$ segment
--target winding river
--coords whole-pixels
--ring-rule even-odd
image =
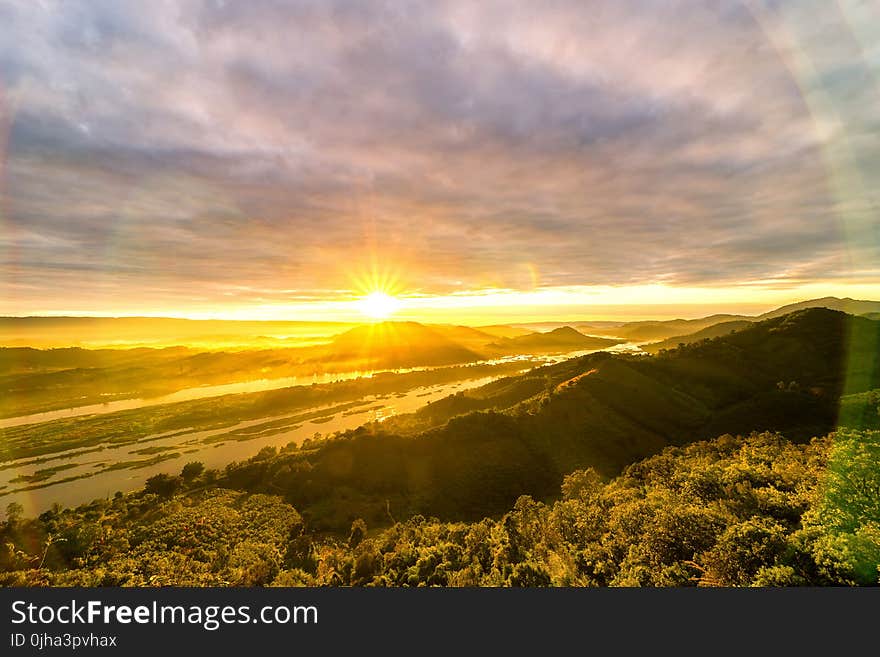
[[[207,468],[221,468],[231,462],[249,458],[265,447],[282,447],[290,443],[299,445],[316,434],[327,435],[355,428],[368,422],[381,421],[391,416],[410,412],[456,392],[484,385],[504,375],[467,379],[439,385],[417,387],[401,393],[380,396],[370,395],[353,402],[302,409],[292,414],[251,420],[222,428],[206,430],[194,428],[148,436],[122,446],[103,446],[59,452],[37,459],[23,459],[0,464],[0,504],[21,503],[27,515],[38,515],[55,503],[71,506],[141,487],[149,477],[162,472],[178,472],[186,462],[199,461]],[[185,389],[161,397],[124,400],[3,419],[0,427],[40,423],[58,419],[93,415],[230,394],[257,392],[294,386],[348,380],[373,374],[362,372],[349,372],[308,377],[269,379]],[[541,358],[548,364],[592,352],[580,351]],[[526,370],[533,363],[534,356],[516,356],[483,363],[490,364],[523,359]],[[421,371],[435,368],[414,368],[395,372]],[[616,350],[632,350],[621,344]]]

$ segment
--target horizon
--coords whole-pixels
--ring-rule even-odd
[[[753,304],[742,304],[738,306],[719,306],[693,305],[689,312],[646,312],[647,306],[621,306],[629,311],[624,313],[583,316],[578,318],[572,316],[549,318],[545,315],[535,315],[530,318],[491,322],[477,321],[456,321],[453,317],[448,321],[437,321],[433,319],[417,319],[405,313],[395,312],[379,317],[357,316],[353,312],[348,319],[325,320],[321,319],[250,318],[232,317],[189,317],[177,315],[130,315],[84,314],[0,315],[0,320],[31,319],[107,319],[130,320],[177,320],[197,322],[282,323],[351,326],[380,323],[411,322],[428,325],[458,325],[477,328],[494,324],[526,327],[531,326],[576,324],[594,322],[624,323],[656,320],[661,321],[700,319],[717,315],[756,317],[788,305],[820,300],[827,298],[845,302],[868,303],[880,303],[873,299],[855,299],[851,297],[830,297],[798,298],[780,305],[769,306]],[[663,304],[652,304],[652,308],[665,308]]]

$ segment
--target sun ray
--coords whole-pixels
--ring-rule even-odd
[[[377,258],[373,257],[368,267],[364,268],[360,273],[350,275],[354,292],[356,297],[353,303],[355,309],[362,315],[373,321],[384,321],[399,311],[403,304],[401,297],[403,287],[397,270],[390,266],[380,264]]]

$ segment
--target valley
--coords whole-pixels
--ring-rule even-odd
[[[151,398],[133,398],[82,406],[59,386],[51,403],[69,406],[40,414],[7,417],[0,428],[0,499],[28,516],[73,518],[97,506],[140,500],[152,507],[165,499],[196,500],[234,490],[236,495],[280,497],[308,529],[309,540],[344,535],[355,522],[385,529],[411,517],[470,523],[503,516],[523,496],[550,504],[568,479],[581,471],[610,482],[648,458],[726,436],[775,435],[794,445],[805,445],[838,430],[868,432],[880,430],[877,411],[880,369],[873,355],[880,351],[880,322],[817,306],[757,321],[692,321],[693,334],[638,343],[588,336],[570,327],[549,327],[542,333],[513,329],[505,337],[459,327],[425,327],[411,323],[364,326],[331,337],[322,347],[333,362],[387,363],[401,366],[394,370],[313,373],[310,380],[280,377],[198,386]],[[8,366],[7,377],[64,371],[62,360],[101,360],[112,369],[131,357],[161,362],[166,353],[89,354],[62,350],[56,352],[26,351],[28,366]],[[261,351],[184,353],[209,364]],[[608,327],[631,337],[644,330],[642,323],[631,331]],[[247,377],[250,370],[234,369],[227,375]],[[665,331],[683,330],[675,321]],[[284,352],[270,352],[277,363]]]

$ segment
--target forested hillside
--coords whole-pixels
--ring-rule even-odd
[[[880,561],[880,476],[880,432],[843,431],[799,446],[771,433],[734,438],[728,435],[665,452],[627,467],[620,476],[606,481],[590,468],[566,475],[559,500],[546,504],[524,495],[502,516],[473,522],[446,522],[418,515],[373,532],[358,518],[344,535],[315,534],[283,498],[210,487],[194,479],[188,493],[155,490],[93,503],[75,510],[53,510],[32,521],[11,517],[2,528],[6,549],[0,561],[2,585],[192,585],[543,586],[553,585],[622,586],[762,586],[877,584]]]
[[[803,441],[829,433],[837,424],[840,394],[845,390],[862,391],[880,387],[876,363],[860,356],[877,341],[879,323],[817,308],[762,323],[748,330],[651,358],[596,354],[541,368],[436,402],[414,415],[385,424],[368,425],[335,438],[227,468],[220,481],[226,485],[255,492],[284,494],[316,527],[338,531],[346,527],[353,513],[375,523],[387,518],[388,508],[401,517],[419,513],[452,519],[473,519],[502,512],[524,493],[543,499],[558,491],[563,475],[588,466],[605,476],[615,476],[627,465],[672,446],[729,433],[747,435],[753,431],[781,431],[790,440]],[[877,423],[869,417],[860,426],[871,429]],[[851,351],[842,345],[851,340]]]
[[[155,475],[140,492],[70,510],[55,509],[34,520],[22,520],[12,507],[2,535],[7,550],[1,563],[6,583],[204,584],[545,585],[827,584],[876,583],[880,551],[880,380],[876,361],[880,323],[827,310],[812,308],[762,322],[738,332],[648,357],[599,353],[540,368],[435,402],[414,414],[328,438],[261,452],[251,459],[213,472],[191,463],[178,475]]]

